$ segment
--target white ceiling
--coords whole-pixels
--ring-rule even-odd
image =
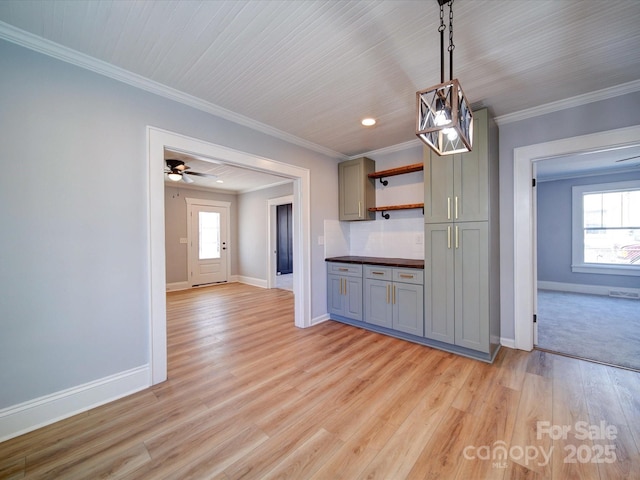
[[[238,193],[245,193],[293,181],[283,177],[249,169],[230,165],[218,160],[165,149],[164,160],[173,159],[181,160],[189,167],[189,171],[212,175],[214,177],[207,177],[187,175],[194,183],[174,182],[165,175],[165,185],[183,188],[203,188]]]
[[[118,68],[118,74],[133,72],[129,82],[139,79],[167,92],[222,116],[342,159],[415,140],[415,92],[439,82],[438,4],[436,0],[318,0],[116,1],[2,0],[0,8],[0,37],[33,46],[35,37],[64,47],[95,59]],[[457,0],[454,4],[454,72],[473,107],[486,106],[499,118],[573,97],[625,85],[640,89],[640,0]],[[360,119],[366,116],[376,117],[379,123],[370,129],[360,126]]]

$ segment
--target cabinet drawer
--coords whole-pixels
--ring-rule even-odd
[[[417,284],[423,284],[423,276],[424,272],[420,269],[393,269],[393,282],[399,282]]]
[[[383,280],[387,280],[392,281],[392,270],[391,268],[375,266],[371,265],[365,265],[364,274],[365,278]]]
[[[346,276],[355,276],[362,277],[362,265],[357,264],[353,264],[339,263],[330,262],[328,265],[328,273]]]

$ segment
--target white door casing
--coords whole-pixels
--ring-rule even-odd
[[[294,203],[294,199],[293,194],[281,197],[273,198],[267,200],[267,220],[268,230],[267,253],[267,288],[275,288],[277,282],[276,279],[276,255],[277,257],[276,248],[276,217],[277,219],[276,208],[279,205]],[[295,245],[295,238],[296,230],[294,226],[293,233],[294,237],[293,239]],[[294,211],[297,207],[295,204],[293,207]]]
[[[224,282],[228,281],[230,273],[229,251],[230,247],[228,235],[230,228],[230,221],[229,214],[230,202],[224,202],[189,198],[185,198],[187,206],[187,234],[188,242],[187,246],[188,282],[193,286]],[[217,218],[219,235],[217,239],[217,245],[214,253],[202,255],[200,228],[201,224],[200,217],[209,214]]]
[[[228,164],[276,174],[293,180],[294,211],[293,215],[294,241],[294,264],[300,266],[293,282],[294,296],[294,321],[296,326],[302,328],[311,326],[311,272],[310,201],[310,173],[309,169],[273,160],[153,127],[147,126],[148,210],[148,224],[149,312],[149,362],[151,366],[150,384],[157,384],[167,379],[166,297],[164,198],[164,152],[165,148],[220,160]]]
[[[534,165],[536,161],[586,152],[607,150],[630,145],[637,145],[640,138],[640,125],[623,128],[521,147],[514,149],[514,176],[513,180],[514,224],[514,255],[513,260],[514,286],[513,309],[514,315],[514,343],[516,348],[529,351],[534,347],[534,331],[532,319],[535,306],[535,291],[537,287],[537,281],[534,263],[535,233],[535,211],[532,184]]]

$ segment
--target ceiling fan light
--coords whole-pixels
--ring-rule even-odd
[[[173,171],[169,173],[168,174],[169,179],[176,182],[182,180],[183,175],[182,174],[178,172]]]

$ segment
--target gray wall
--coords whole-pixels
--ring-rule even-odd
[[[235,275],[237,271],[237,261],[238,257],[237,246],[237,195],[233,194],[175,186],[165,185],[165,240],[166,262],[166,280],[168,284],[188,281],[187,244],[180,244],[180,238],[187,238],[187,206],[185,198],[192,198],[227,202],[231,203],[229,211],[230,219],[229,245],[230,255],[229,259],[231,275]]]
[[[640,179],[640,170],[632,172],[584,177],[543,182],[538,183],[537,192],[537,266],[538,280],[565,283],[636,288],[640,282],[639,278],[634,276],[576,273],[571,272],[572,254],[572,187],[576,185],[587,185]]]
[[[513,206],[514,188],[513,150],[519,147],[625,127],[640,124],[640,92],[633,93],[516,122],[500,125],[500,222],[501,254],[501,337],[514,340],[514,264],[513,260],[514,250],[514,210]]]
[[[149,360],[149,305],[148,187],[146,127],[149,125],[311,170],[311,239],[322,235],[324,219],[337,219],[337,160],[1,40],[0,43],[0,164],[5,174],[0,175],[0,311],[0,409],[147,364]],[[326,313],[326,286],[323,247],[311,242],[311,302],[312,318]]]

